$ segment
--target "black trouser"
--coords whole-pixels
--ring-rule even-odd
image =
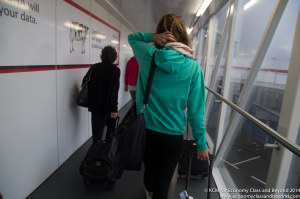
[[[107,132],[105,140],[107,143],[111,143],[113,138],[115,134],[116,120],[116,118],[110,118],[110,115],[106,115],[102,113],[94,111],[91,113],[92,120],[91,118],[92,124],[92,129],[93,139],[93,143],[97,142],[99,139],[101,142],[103,135],[103,130],[105,125],[107,125]]]
[[[146,147],[144,163],[145,167],[144,180],[145,187],[148,192],[153,192],[153,199],[167,199],[168,197],[169,186],[177,164],[180,158],[183,148],[183,135],[170,135],[157,132],[147,129],[146,140]]]

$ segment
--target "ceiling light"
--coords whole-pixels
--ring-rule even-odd
[[[244,10],[248,9],[249,8],[255,4],[256,2],[257,4],[257,0],[251,0],[244,6]]]
[[[100,33],[99,35],[99,33],[95,35],[96,37],[102,39],[106,39],[106,36]]]
[[[193,28],[187,28],[187,33],[188,35],[192,32]]]
[[[73,24],[69,22],[65,22],[64,25],[64,26],[77,30],[83,30],[83,28],[78,25]]]
[[[25,7],[25,2],[23,1],[22,3],[22,0],[19,4],[19,1],[15,2],[16,1],[12,2],[11,0],[9,1],[4,1],[4,3],[5,3],[16,8],[22,9],[25,10],[29,10],[29,9],[26,5]]]
[[[204,0],[204,1],[200,7],[196,15],[197,17],[202,16],[205,11],[210,4],[212,0]]]
[[[120,43],[116,40],[111,40],[111,43],[115,44],[119,44]]]

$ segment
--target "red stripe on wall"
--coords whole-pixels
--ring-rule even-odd
[[[55,65],[37,65],[35,66],[0,66],[0,74],[3,73],[13,73],[24,72],[28,72],[45,71],[54,70],[56,69]],[[88,64],[84,64],[86,65],[57,65],[57,70],[76,69],[89,68],[92,66]],[[284,73],[288,73],[288,70],[267,69],[266,69],[260,69],[260,71],[271,72]],[[242,67],[234,66],[233,69],[247,70],[251,70],[250,69],[249,67]],[[222,69],[225,66],[221,66]]]
[[[44,71],[55,70],[55,65],[40,65],[36,66],[0,66],[0,73],[10,73],[27,72]]]
[[[83,12],[89,15],[90,15],[90,12],[77,4],[71,0],[64,0],[65,2],[69,4]]]
[[[36,66],[0,66],[0,74],[5,73],[11,73],[28,72],[45,71],[54,70],[56,69],[55,65],[40,65]],[[58,65],[57,68],[57,70],[76,69],[90,68],[91,65]]]
[[[92,13],[91,12],[91,17],[93,17],[93,18],[107,26],[116,31],[120,34],[120,31],[109,24],[98,17]]]
[[[58,65],[57,68],[57,70],[72,69],[77,69],[86,68],[90,68],[91,65]]]

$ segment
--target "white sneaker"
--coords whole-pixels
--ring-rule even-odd
[[[148,195],[148,191],[145,189],[147,199],[153,199]]]

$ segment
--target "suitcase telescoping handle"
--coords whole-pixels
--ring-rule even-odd
[[[213,156],[211,153],[209,156],[209,162],[210,160],[209,166],[209,170],[208,183],[207,198],[208,199],[210,199],[210,192],[211,184],[212,170],[213,160]]]
[[[190,153],[189,155],[188,162],[189,160],[188,165],[188,169],[186,183],[185,190],[187,191],[189,183],[190,177],[191,168],[192,156]]]
[[[207,195],[207,199],[210,199],[210,192],[211,184],[212,170],[213,160],[213,156],[211,153],[209,156],[209,168],[208,183]],[[185,190],[187,191],[189,183],[190,177],[191,168],[192,156],[193,155],[189,154],[189,158],[188,169],[186,183]]]
[[[118,115],[116,119],[116,126],[117,124],[116,128],[117,127],[119,126],[119,122],[120,118]]]

